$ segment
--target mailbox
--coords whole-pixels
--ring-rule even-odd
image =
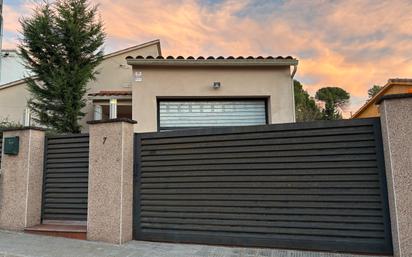
[[[17,136],[13,137],[5,137],[4,139],[3,148],[4,154],[11,155],[17,155],[19,151],[19,137]]]

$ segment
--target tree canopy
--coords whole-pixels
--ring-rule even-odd
[[[296,121],[300,122],[318,120],[322,118],[321,112],[314,99],[309,95],[307,91],[303,89],[303,86],[299,81],[295,80],[293,81],[294,85],[295,104],[296,116]]]
[[[343,89],[338,87],[326,87],[319,89],[316,93],[315,98],[320,101],[322,101],[326,104],[322,112],[322,118],[325,120],[331,120],[342,119],[341,112],[338,110],[345,107],[348,103],[350,98],[350,94]]]
[[[102,22],[98,20],[97,7],[89,4],[88,0],[58,0],[52,3],[44,2],[37,5],[34,14],[30,17],[22,18],[20,22],[22,27],[22,39],[19,47],[19,51],[27,67],[35,76],[26,79],[31,96],[29,105],[34,115],[35,121],[59,132],[68,133],[78,133],[81,129],[79,121],[85,114],[82,110],[86,104],[85,94],[87,90],[86,86],[89,81],[94,79],[96,74],[95,68],[99,65],[103,58],[102,46],[105,38]]]
[[[368,90],[368,95],[369,99],[376,95],[382,88],[383,87],[378,85],[374,85],[369,89]]]

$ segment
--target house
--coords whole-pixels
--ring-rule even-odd
[[[19,55],[18,56],[17,50],[12,49],[12,50],[3,49],[0,53],[0,85],[6,84],[15,81],[19,80],[23,78],[27,75],[28,71],[27,70],[24,66],[22,60]]]
[[[84,131],[88,131],[87,121],[114,118],[127,118],[139,121],[135,126],[135,132],[146,132],[176,129],[202,127],[256,125],[291,122],[295,121],[293,86],[293,77],[296,72],[298,61],[291,57],[216,57],[187,57],[163,57],[160,48],[160,42],[156,40],[107,55],[98,69],[100,73],[95,81],[89,83],[88,104],[84,111],[88,114],[80,121]],[[20,121],[29,96],[23,80],[0,86],[0,119],[5,116]]]
[[[104,56],[104,59],[97,69],[99,73],[96,77],[96,81],[91,81],[87,86],[90,92],[121,90],[131,90],[132,74],[131,67],[127,65],[125,58],[130,55],[161,55],[160,44],[159,40],[156,40],[141,44],[112,53]],[[26,84],[24,79],[20,79],[6,84],[0,85],[0,121],[5,119],[17,123],[23,123],[23,117],[27,106],[27,102],[30,97],[30,94],[27,89]],[[80,122],[84,131],[88,131],[88,127],[86,122],[93,119],[93,107],[92,102],[88,102],[84,110],[86,115]]]
[[[379,110],[376,104],[379,99],[384,95],[401,94],[408,93],[412,92],[412,79],[393,78],[395,79],[389,79],[387,83],[375,96],[370,99],[357,111],[355,113],[351,118],[358,118],[379,117],[380,115]]]

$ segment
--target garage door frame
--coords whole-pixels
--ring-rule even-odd
[[[178,102],[183,101],[200,101],[198,102],[205,101],[255,101],[260,100],[264,102],[265,106],[265,123],[269,125],[269,111],[268,107],[269,97],[254,97],[256,98],[251,97],[229,98],[224,97],[224,98],[219,97],[213,98],[203,98],[187,97],[169,98],[157,97],[157,131],[159,132],[161,131],[160,122],[160,102],[163,101],[174,101]],[[168,130],[195,129],[199,127],[177,127],[173,128],[165,128]],[[209,128],[207,127],[201,127],[202,128]],[[226,126],[220,126],[222,127],[228,127]]]

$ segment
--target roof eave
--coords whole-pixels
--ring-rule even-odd
[[[367,100],[367,102],[363,105],[353,114],[351,118],[359,118],[360,115],[370,106],[374,105],[375,102],[384,95],[385,92],[391,87],[397,85],[406,86],[411,85],[411,82],[405,81],[398,81],[395,79],[389,79],[387,83],[382,87],[380,91],[371,98]]]
[[[161,50],[160,41],[161,40],[158,39],[154,40],[140,44],[117,51],[107,54],[104,55],[103,58],[104,59],[110,58],[116,56],[123,54],[140,49],[153,45],[156,45],[159,53],[157,54],[161,55]]]
[[[279,66],[293,66],[298,65],[298,60],[294,59],[252,59],[254,60],[246,59],[225,59],[221,60],[213,59],[212,60],[206,59],[202,60],[196,59],[192,60],[184,59],[178,60],[180,59],[130,59],[126,61],[129,65],[136,66],[185,66],[206,66],[210,67],[231,66],[249,67],[264,66],[268,67]]]

